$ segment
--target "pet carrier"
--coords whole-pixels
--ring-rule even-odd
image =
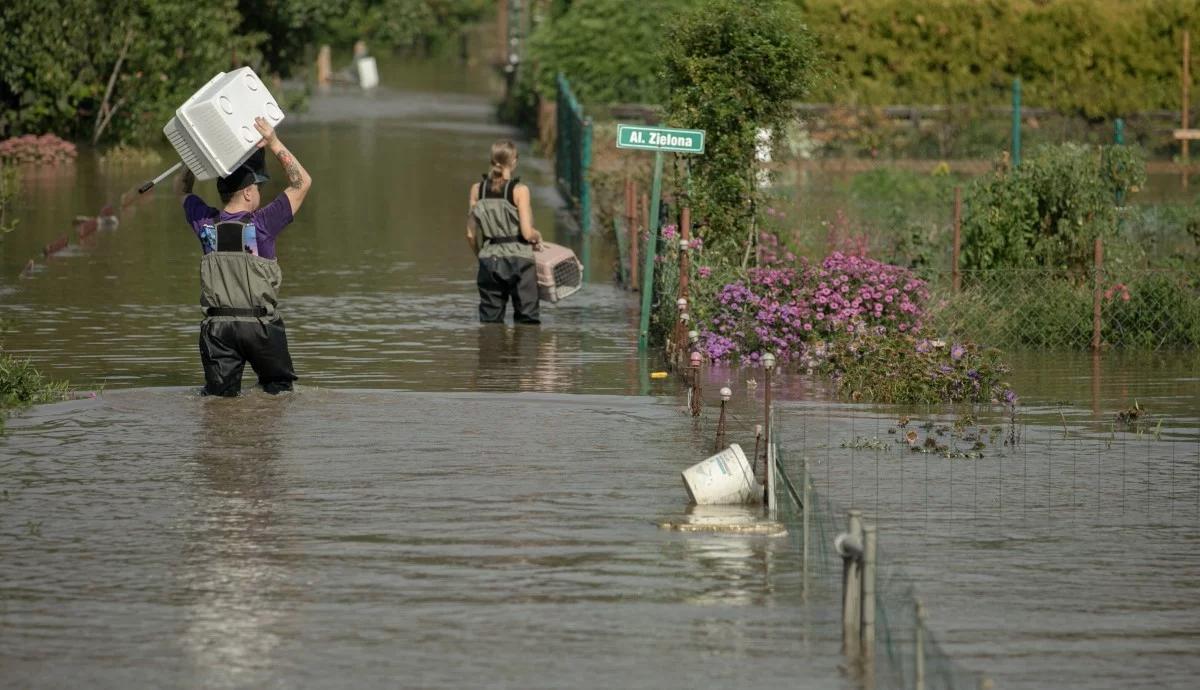
[[[542,242],[540,251],[534,251],[536,265],[540,299],[552,303],[557,302],[579,290],[582,286],[583,266],[570,249],[557,244]]]

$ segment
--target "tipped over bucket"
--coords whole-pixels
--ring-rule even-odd
[[[683,482],[691,500],[699,505],[755,503],[761,493],[756,484],[752,468],[739,445],[731,444],[727,449],[692,466],[682,472]]]

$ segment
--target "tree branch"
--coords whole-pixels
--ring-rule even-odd
[[[130,27],[126,32],[124,41],[106,88],[105,94],[98,112],[92,142],[95,146],[117,108],[108,106],[117,78],[133,37],[133,31]]]

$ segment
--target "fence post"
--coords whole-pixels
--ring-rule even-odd
[[[691,235],[690,220],[690,207],[685,207],[681,210],[680,237],[679,278],[680,294],[681,298],[690,300],[689,289],[689,256]]]
[[[1015,168],[1019,166],[1021,158],[1021,82],[1020,78],[1014,78],[1012,85],[1012,131],[1011,152],[1012,166]]]
[[[863,652],[868,659],[873,656],[875,641],[875,590],[876,570],[877,534],[875,525],[867,525],[863,527],[864,533],[864,558],[862,586],[862,642]]]
[[[636,197],[635,184],[632,179],[627,179],[625,187],[625,209],[626,229],[629,241],[629,253],[627,257],[629,261],[627,288],[636,290],[637,280],[637,262],[638,250],[637,246],[638,236],[636,228]]]
[[[802,599],[806,599],[807,595],[809,546],[810,534],[810,527],[811,497],[812,493],[810,480],[807,469],[807,457],[802,459],[801,467],[803,488],[802,489],[802,581]]]
[[[1094,240],[1094,284],[1093,307],[1093,329],[1091,346],[1093,352],[1099,352],[1101,345],[1102,274],[1103,266],[1103,245],[1101,237]]]
[[[962,204],[962,191],[961,186],[955,186],[954,193],[953,230],[952,261],[952,291],[957,294],[961,288],[960,257],[961,239]]]
[[[1181,75],[1182,89],[1181,128],[1186,131],[1189,127],[1189,97],[1190,75],[1190,32],[1186,28],[1183,33],[1182,77]],[[1189,145],[1189,139],[1181,139],[1181,159],[1183,166],[1181,178],[1182,189],[1187,189],[1188,185]]]
[[[919,598],[915,602],[915,635],[914,639],[915,657],[914,667],[915,671],[914,690],[925,690],[925,665],[924,642],[925,633],[924,626],[925,615],[923,606]]]
[[[761,479],[764,487],[764,495],[763,504],[769,507],[771,503],[770,489],[773,485],[773,478],[771,478],[770,447],[771,443],[770,426],[771,417],[772,395],[771,389],[772,375],[776,362],[775,356],[771,352],[767,352],[762,357],[761,361],[764,368],[765,389],[764,396],[764,432],[765,446],[763,475]]]
[[[843,653],[849,656],[857,656],[860,642],[861,604],[861,570],[857,556],[843,554]],[[862,542],[862,523],[860,510],[849,510],[848,515],[848,534],[859,546]]]
[[[590,182],[588,178],[592,156],[593,124],[591,118],[583,118],[582,122],[581,151],[579,165],[579,173],[580,223],[582,233],[586,235],[590,233],[592,216],[592,204]],[[577,115],[582,116],[582,109]],[[585,276],[587,263],[585,260]]]

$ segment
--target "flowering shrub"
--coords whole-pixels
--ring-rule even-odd
[[[0,158],[14,163],[33,163],[39,165],[53,165],[74,160],[77,154],[75,145],[51,134],[46,134],[41,136],[29,135],[10,138],[0,142]]]
[[[929,294],[925,282],[914,277],[908,270],[863,257],[833,253],[815,267],[802,258],[796,267],[780,267],[776,246],[766,241],[762,242],[764,268],[749,269],[746,279],[734,280],[718,290],[712,315],[699,310],[701,342],[704,353],[712,360],[747,358],[755,361],[762,351],[770,350],[783,361],[800,356],[805,342],[858,334],[882,335],[912,333],[921,329]],[[791,253],[783,253],[783,260],[795,260]]]
[[[865,399],[877,402],[896,403],[936,403],[949,401],[962,402],[1016,404],[1016,393],[1002,379],[1009,371],[998,350],[967,343],[951,343],[910,336],[883,338],[863,334],[854,337],[820,344],[810,349],[806,363],[829,376],[841,394],[853,400]]]

